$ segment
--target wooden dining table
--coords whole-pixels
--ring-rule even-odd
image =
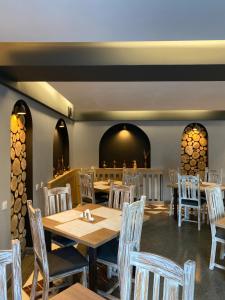
[[[51,251],[51,233],[57,234],[73,240],[88,247],[89,261],[89,288],[94,291],[96,291],[97,265],[97,248],[102,245],[118,236],[120,232],[121,220],[122,211],[95,204],[87,204],[70,210],[46,217],[43,217],[43,224],[46,235],[46,245],[47,251]],[[81,217],[81,213],[87,209],[90,209],[92,216],[94,217],[94,221],[90,222]]]
[[[167,186],[171,188],[173,188],[174,204],[174,219],[178,220],[177,219],[177,213],[178,197],[178,184],[176,183],[172,184],[168,184]],[[215,183],[205,182],[200,182],[200,191],[201,193],[205,193],[205,189],[209,187],[214,187],[219,185]],[[221,184],[220,187],[222,191],[225,191],[225,184]]]
[[[225,229],[225,217],[223,217],[219,219],[215,222],[216,227],[219,227]]]
[[[109,193],[111,183],[115,184],[116,185],[122,185],[122,181],[116,180],[104,180],[102,181],[95,181],[94,184],[94,188],[95,192],[102,192]]]

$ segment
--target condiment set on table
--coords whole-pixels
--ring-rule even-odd
[[[86,209],[86,210],[82,212],[80,216],[82,216],[80,217],[88,221],[89,222],[93,222],[94,220],[94,218],[91,213],[90,209]]]

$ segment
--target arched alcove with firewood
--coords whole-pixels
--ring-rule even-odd
[[[208,168],[208,134],[206,128],[202,124],[196,123],[192,123],[187,125],[184,130],[182,135],[181,142],[181,172],[184,174],[192,175],[204,173],[207,166]]]
[[[18,100],[15,104],[12,113],[10,123],[10,139],[11,175],[11,230],[12,238],[20,240],[22,250],[23,252],[27,244],[29,247],[32,243],[29,221],[27,210],[27,199],[33,199],[32,182],[32,119],[30,110],[26,103],[22,100]]]
[[[109,128],[103,135],[100,142],[99,147],[99,167],[133,167],[135,160],[137,168],[149,168],[151,159],[150,146],[150,142],[148,137],[142,129],[135,125],[128,123],[120,123]]]

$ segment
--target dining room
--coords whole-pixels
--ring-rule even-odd
[[[41,3],[25,6],[9,3],[0,11],[0,97],[0,163],[1,167],[0,186],[0,299],[28,300],[41,299],[84,300],[119,299],[123,300],[168,299],[198,300],[225,299],[225,247],[225,219],[224,202],[225,180],[225,111],[224,107],[225,85],[225,53],[223,4],[216,6],[207,1],[203,7],[191,0],[189,4],[160,4],[154,0],[150,3],[131,4],[125,7],[125,3],[92,3],[87,7],[79,1],[55,4],[51,9],[56,13],[50,17],[47,2],[44,10]],[[208,14],[216,21],[208,28]],[[15,21],[10,24],[6,20],[8,14]],[[21,21],[20,15],[26,15],[26,23]]]

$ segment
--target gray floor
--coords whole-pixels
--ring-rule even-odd
[[[208,224],[203,225],[199,233],[197,229],[197,224],[191,223],[183,223],[181,228],[179,229],[173,217],[169,217],[167,213],[163,212],[156,215],[150,214],[150,220],[144,224],[142,234],[141,251],[152,252],[169,258],[182,265],[186,260],[191,259],[196,261],[197,267],[196,274],[195,297],[196,300],[225,300],[225,271],[216,268],[212,271],[208,270],[209,256],[210,258],[211,238],[210,228]],[[30,254],[23,259],[22,270],[23,268],[23,281],[24,283],[31,273],[33,266],[32,262],[33,258]],[[218,261],[219,251],[217,251],[217,259]]]
[[[182,223],[182,227],[178,228],[174,219],[165,214],[159,214],[157,215],[151,215],[149,221],[144,225],[142,234],[141,251],[146,251],[155,253],[169,258],[182,265],[186,260],[191,259],[196,261],[197,267],[196,274],[195,297],[196,300],[220,300],[225,299],[225,271],[216,268],[212,271],[208,269],[211,244],[211,237],[210,228],[208,224],[203,225],[199,233],[197,229],[197,224],[193,223]],[[219,256],[219,251],[217,251],[217,261]]]

